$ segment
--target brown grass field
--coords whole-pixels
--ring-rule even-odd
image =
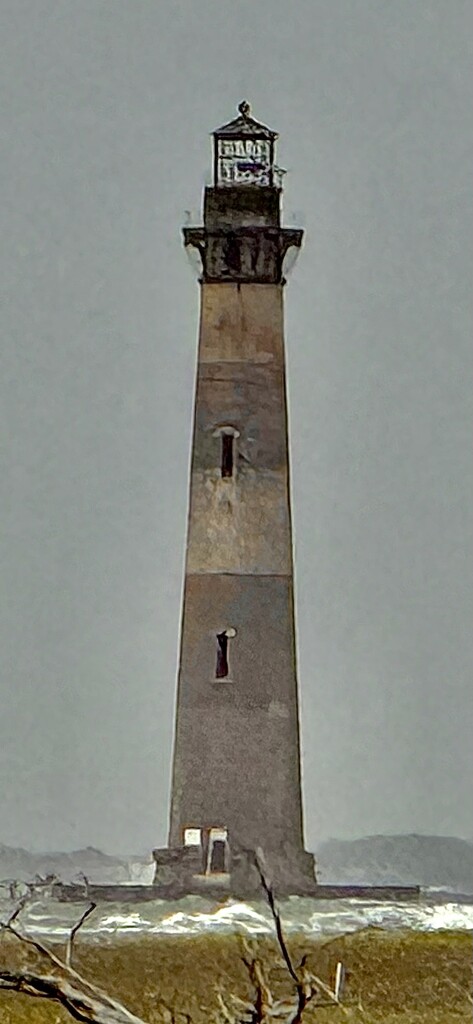
[[[366,928],[356,933],[331,939],[294,938],[287,943],[295,959],[308,953],[308,967],[326,982],[333,985],[336,962],[341,959],[348,971],[344,997],[345,1013],[339,1008],[317,1008],[312,1004],[305,1010],[304,1021],[332,1024],[347,1020],[388,1024],[457,1024],[473,1020],[472,989],[473,936],[464,932],[389,932],[376,928]],[[225,996],[232,992],[245,999],[252,991],[247,971],[241,959],[242,945],[238,936],[209,936],[194,937],[135,937],[98,944],[76,941],[73,966],[150,1024],[160,1024],[171,1019],[162,1006],[172,1008],[176,1024],[217,1022],[217,988]],[[73,1019],[57,1004],[9,992],[0,992],[0,1024],[65,1024]],[[291,981],[284,969],[276,944],[270,938],[253,941],[260,957],[271,969],[271,982],[275,995],[292,994]],[[9,969],[25,964],[45,967],[38,954],[28,952],[14,937],[4,934],[0,941],[0,964]]]

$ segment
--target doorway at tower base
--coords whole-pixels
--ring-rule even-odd
[[[255,897],[262,894],[262,883],[255,861],[255,851],[232,847],[223,837],[213,839],[212,846],[203,851],[198,845],[184,845],[180,847],[156,849],[153,853],[156,867],[153,885],[164,895],[177,897],[188,894],[202,894],[219,892],[238,897]],[[317,890],[314,855],[304,850],[291,848],[287,845],[274,850],[263,850],[265,877],[277,895],[313,895]]]

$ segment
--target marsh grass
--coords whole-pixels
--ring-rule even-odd
[[[463,932],[387,932],[377,928],[367,928],[356,933],[327,940],[316,940],[304,937],[290,939],[288,945],[295,960],[308,953],[308,967],[332,985],[337,961],[341,960],[348,971],[344,1001],[351,1011],[348,1017],[337,1008],[307,1008],[304,1019],[307,1023],[334,1024],[347,1020],[393,1024],[457,1024],[472,1021],[472,936]],[[224,997],[233,992],[243,998],[252,996],[246,969],[241,959],[242,948],[239,936],[203,935],[186,937],[137,937],[99,943],[76,941],[74,966],[86,977],[114,996],[150,1024],[161,1024],[166,1018],[162,1011],[163,1006],[173,1009],[177,1024],[185,1023],[184,1013],[189,1015],[193,1024],[207,1024],[216,1019],[218,988]],[[0,1024],[65,1024],[72,1020],[59,1006],[14,993],[0,992]],[[272,968],[271,977],[274,994],[280,996],[292,994],[291,983],[283,967],[279,950],[271,939],[257,939],[255,946],[261,959]],[[0,941],[0,958],[3,965],[11,968],[27,963],[39,967],[39,955],[28,953],[14,937],[4,935]]]

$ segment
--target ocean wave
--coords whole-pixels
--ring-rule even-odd
[[[273,934],[274,927],[269,907],[261,901],[239,902],[229,899],[216,904],[201,897],[188,897],[172,902],[161,900],[139,904],[100,904],[81,929],[82,938],[94,939],[135,935],[191,935],[207,933],[261,935]],[[370,902],[355,898],[324,901],[295,897],[280,901],[279,905],[285,932],[305,934],[313,937],[351,932],[371,926],[389,930],[410,929],[421,931],[456,930],[473,930],[473,904],[446,895],[441,899],[429,892],[417,902]],[[81,905],[59,903],[53,900],[42,900],[31,904],[22,912],[21,923],[24,932],[64,939],[80,915]],[[0,909],[2,919],[6,919],[11,911],[11,904],[3,900]]]

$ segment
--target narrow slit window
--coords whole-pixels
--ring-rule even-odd
[[[226,631],[222,631],[224,632],[217,634],[217,653],[216,678],[220,679],[228,677],[228,639]]]
[[[223,679],[229,677],[229,641],[235,637],[237,632],[235,628],[230,627],[216,634],[217,646],[217,658],[215,675],[217,679]]]
[[[233,453],[234,435],[231,433],[221,433],[221,474],[223,478],[230,478],[233,474]]]

